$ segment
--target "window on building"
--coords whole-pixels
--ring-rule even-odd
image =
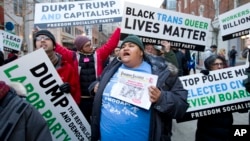
[[[72,28],[74,27],[66,26],[68,27],[63,27],[62,30],[63,32],[73,35],[72,31],[74,30]]]
[[[184,9],[188,8],[187,7],[187,0],[184,0]]]
[[[21,32],[22,34],[21,29],[19,24],[15,24],[15,29],[14,27],[15,33],[16,35],[20,35]]]
[[[181,6],[181,1],[179,1],[178,4],[178,11],[181,12],[181,8],[182,4]]]
[[[83,34],[83,31],[78,29],[79,28],[75,28],[75,35],[79,35]]]
[[[23,0],[13,0],[14,10],[15,15],[20,16],[21,16],[22,12],[22,7],[23,7],[22,3],[23,5]]]
[[[167,9],[170,10],[174,10],[175,12],[176,8],[176,0],[168,0],[167,3]]]

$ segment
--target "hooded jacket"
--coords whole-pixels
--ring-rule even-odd
[[[181,118],[185,113],[188,107],[187,96],[188,92],[183,87],[181,82],[178,77],[178,70],[174,65],[168,64],[163,57],[154,56],[150,55],[146,55],[145,60],[150,64],[152,69],[152,73],[159,76],[157,83],[157,87],[161,90],[161,95],[158,101],[151,106],[150,110],[152,111],[151,114],[150,126],[149,141],[165,141],[170,140],[171,133],[172,119],[175,118]],[[102,95],[105,88],[107,84],[111,78],[122,64],[118,59],[114,59],[105,69],[100,80],[100,81],[97,93],[96,93],[93,105],[92,117],[91,130],[92,136],[91,140],[96,141],[100,139],[100,118],[102,102]]]
[[[31,105],[22,98],[18,96],[16,92],[13,88],[9,88],[8,90],[3,93],[2,88],[5,87],[5,88],[10,87],[7,85],[1,85],[0,88],[1,97],[0,102],[0,118],[1,116],[0,125],[0,140],[3,141],[52,141],[52,138],[48,127],[46,122],[40,113]],[[18,92],[22,92],[23,90],[23,86],[19,85],[12,85]]]

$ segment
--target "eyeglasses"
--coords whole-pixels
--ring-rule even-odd
[[[49,37],[45,36],[38,36],[37,38],[36,36],[36,41],[40,41],[44,40],[47,41],[51,40]]]
[[[224,64],[222,63],[214,63],[213,66],[224,66]]]

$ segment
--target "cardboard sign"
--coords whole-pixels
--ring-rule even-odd
[[[76,26],[86,25],[101,24],[111,23],[115,22],[119,22],[121,21],[122,11],[121,12],[120,7],[121,3],[120,0],[96,0],[94,1],[84,1],[68,2],[46,3],[36,3],[35,8],[35,17],[34,23],[35,27],[37,26],[40,28],[55,28],[59,27]]]
[[[185,89],[188,90],[188,99],[189,107],[183,119],[178,121],[184,121],[196,119],[201,117],[230,112],[234,112],[245,109],[250,109],[250,93],[248,93],[243,85],[243,80],[247,78],[247,75],[245,75],[245,70],[249,65],[245,65],[233,67],[212,71],[209,72],[209,75],[204,75],[200,73],[192,75],[180,77],[180,78]]]
[[[211,33],[209,32],[211,20],[207,18],[190,15],[158,8],[150,7],[133,3],[125,2],[123,12],[123,17],[121,25],[121,40],[125,38],[127,35],[132,34],[138,35],[145,44],[151,44],[160,45],[160,40],[166,40],[170,42],[171,46],[183,49],[187,49],[200,51],[204,51],[206,45]]]
[[[2,44],[0,44],[0,49],[1,51],[1,46],[3,45],[3,49],[7,51],[10,50],[15,50],[19,51],[21,50],[22,42],[23,39],[18,36],[15,35],[5,31],[1,30],[0,31],[0,36],[2,36],[2,42],[1,42]]]
[[[25,87],[27,91],[26,100],[36,108],[42,115],[47,122],[52,136],[54,141],[61,141],[65,140],[72,141],[77,141],[90,140],[90,126],[78,107],[71,95],[60,92],[59,87],[63,82],[43,49],[39,49],[12,62],[0,67],[0,79],[7,83],[13,81],[22,83]]]
[[[248,3],[246,4],[234,9],[220,15],[219,16],[219,20],[221,32],[222,39],[223,41],[231,39],[240,37],[246,35],[248,35],[250,32],[250,3]]]

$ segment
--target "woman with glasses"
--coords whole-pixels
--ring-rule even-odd
[[[228,141],[230,137],[230,130],[233,123],[233,116],[231,112],[227,112],[229,113],[224,113],[210,116],[199,118],[197,122],[196,138],[195,141]],[[218,55],[211,55],[211,56],[207,58],[204,62],[205,68],[209,71],[221,69],[225,68],[226,64],[226,60],[222,57]]]

